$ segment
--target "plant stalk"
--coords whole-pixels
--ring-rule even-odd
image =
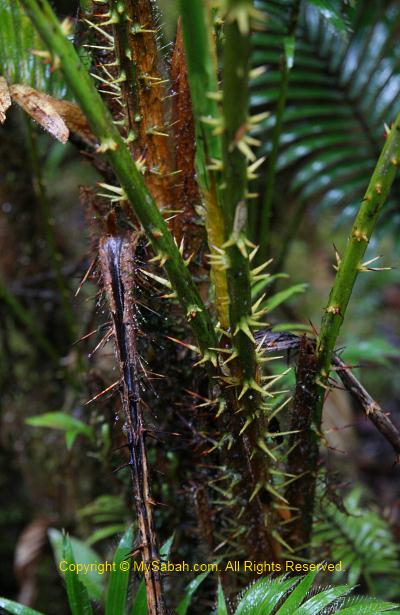
[[[341,259],[322,322],[317,344],[317,358],[319,370],[319,380],[322,384],[326,383],[330,372],[334,348],[358,274],[363,271],[368,271],[368,267],[363,265],[362,261],[380,213],[389,193],[397,172],[397,168],[400,163],[400,113],[391,128],[361,204],[352,228],[345,251]],[[325,389],[317,384],[318,388],[318,398],[314,414],[315,425],[320,428]]]
[[[251,294],[250,260],[248,250],[251,245],[247,238],[248,147],[245,140],[249,125],[250,24],[252,1],[228,0],[224,31],[225,39],[223,53],[223,113],[224,121],[223,144],[223,178],[222,203],[225,227],[225,250],[227,261],[230,330],[232,349],[237,357],[229,363],[235,386],[232,407],[236,409],[231,419],[233,436],[240,441],[242,450],[241,457],[245,465],[241,467],[242,479],[241,487],[242,494],[247,494],[247,509],[246,514],[249,526],[253,527],[256,544],[251,544],[253,557],[267,556],[276,559],[276,546],[272,538],[270,511],[262,498],[265,494],[269,500],[267,489],[269,481],[267,456],[260,446],[267,430],[262,408],[264,394],[260,384],[260,377],[252,329],[257,322],[257,315],[253,314]],[[237,421],[237,412],[241,418]]]
[[[136,344],[137,332],[137,318],[135,302],[135,266],[134,255],[137,238],[131,237],[112,236],[102,239],[99,252],[104,284],[112,316],[115,343],[123,385],[122,396],[130,458],[129,462],[134,488],[134,494],[140,539],[140,548],[144,565],[144,577],[146,588],[147,603],[149,615],[165,615],[166,611],[162,593],[161,576],[157,570],[153,570],[152,563],[160,559],[154,525],[152,508],[154,504],[151,498],[148,466],[145,442],[145,429],[143,418],[139,379],[140,375],[138,352]]]
[[[221,195],[219,187],[221,183],[222,147],[220,132],[222,125],[222,120],[218,102],[219,92],[217,76],[217,61],[210,10],[203,0],[180,0],[180,8],[186,60],[196,135],[196,159],[197,179],[205,205],[205,221],[211,255],[218,256],[225,240],[224,221],[221,206]],[[217,314],[223,328],[229,328],[229,304],[226,271],[214,263],[211,258],[211,270],[215,289]]]

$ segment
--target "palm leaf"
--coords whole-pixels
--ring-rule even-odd
[[[395,2],[379,1],[372,3],[361,0],[357,3],[357,11],[343,16],[341,26],[345,26],[338,31],[338,18],[326,21],[328,12],[303,1],[296,36],[296,48],[293,67],[291,71],[276,170],[282,181],[276,182],[275,203],[277,209],[291,197],[297,200],[299,208],[316,204],[323,209],[332,208],[341,213],[337,219],[343,222],[353,217],[385,138],[384,124],[390,124],[400,109],[400,87],[399,62],[395,43],[400,25],[400,6]],[[268,70],[255,81],[251,104],[256,112],[271,110],[271,115],[259,128],[265,155],[269,154],[281,76],[279,65],[286,30],[285,13],[290,2],[260,2],[259,6],[271,15],[266,31],[255,34],[254,65],[267,65]],[[395,209],[396,188],[393,197],[386,206],[384,217],[400,216]],[[338,3],[317,1],[311,4],[331,4],[332,11]],[[352,32],[347,31],[351,19]]]
[[[309,572],[306,576],[287,579],[284,575],[278,578],[264,578],[251,585],[243,594],[235,611],[235,615],[288,615],[294,613],[301,615],[321,615],[325,613],[343,613],[350,615],[357,613],[368,615],[374,613],[374,615],[388,611],[395,613],[399,612],[397,605],[387,602],[368,597],[354,597],[349,595],[352,588],[346,585],[322,588],[316,587],[312,588],[316,576],[316,572]]]

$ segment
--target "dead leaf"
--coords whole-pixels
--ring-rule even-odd
[[[11,106],[11,99],[9,90],[7,82],[4,78],[0,76],[0,123],[3,124],[6,118],[6,113],[7,109]]]
[[[25,527],[19,537],[15,548],[14,563],[14,572],[19,584],[19,590],[18,601],[26,605],[32,606],[36,593],[36,569],[47,539],[47,530],[51,523],[49,519],[43,517],[34,520]]]
[[[68,127],[58,111],[56,109],[53,102],[55,100],[43,93],[38,91],[31,87],[26,85],[14,84],[9,89],[12,100],[16,103],[49,133],[64,144],[68,141],[69,133]]]
[[[67,126],[70,132],[76,134],[85,142],[93,146],[97,144],[97,140],[91,131],[85,116],[77,104],[67,101],[54,98],[50,96],[46,95],[49,101],[62,118]]]

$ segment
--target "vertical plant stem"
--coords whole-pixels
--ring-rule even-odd
[[[248,466],[241,469],[243,477],[241,488],[247,495],[247,523],[254,528],[254,539],[247,544],[253,557],[259,557],[262,553],[272,558],[276,557],[271,532],[272,528],[266,521],[268,510],[259,496],[267,494],[268,480],[268,470],[267,455],[259,448],[266,429],[262,408],[264,392],[260,385],[260,379],[252,327],[258,323],[252,309],[249,249],[250,243],[247,238],[247,230],[248,148],[246,140],[248,125],[250,50],[250,20],[252,1],[228,0],[224,31],[225,37],[223,53],[223,112],[224,122],[223,145],[223,182],[222,199],[226,241],[224,245],[226,252],[229,302],[230,331],[235,359],[230,364],[236,395],[234,405],[243,418],[241,429],[237,430],[237,421],[232,417],[234,437],[240,439],[243,458]]]
[[[276,166],[283,123],[283,117],[286,106],[286,102],[289,79],[289,69],[285,60],[281,69],[281,77],[278,102],[277,105],[275,123],[272,138],[272,149],[268,159],[265,183],[265,191],[261,211],[261,218],[258,239],[260,245],[259,256],[259,261],[262,262],[266,259],[270,245],[270,221],[275,185]]]
[[[323,405],[333,358],[334,348],[359,271],[368,271],[362,260],[384,203],[388,195],[400,163],[400,113],[391,129],[373,173],[352,228],[345,251],[338,268],[321,325],[316,347],[315,368],[316,374],[313,385],[308,392],[309,403],[315,427],[318,433],[321,428]],[[305,503],[305,509],[299,513],[309,519],[313,514],[317,471],[318,455],[314,454],[314,467],[308,467],[307,492],[309,501]],[[306,541],[307,537],[303,532],[302,537]]]
[[[221,196],[219,188],[221,181],[222,159],[222,149],[220,133],[222,125],[222,120],[218,102],[219,94],[217,75],[217,63],[210,9],[203,0],[180,0],[180,6],[186,59],[196,136],[196,160],[197,178],[205,205],[205,221],[211,255],[218,257],[225,238],[224,221],[221,208]],[[221,326],[227,329],[229,325],[228,296],[226,271],[211,259],[211,267],[216,296],[216,307]]]
[[[188,269],[170,232],[154,200],[147,189],[141,174],[101,98],[72,45],[63,33],[56,17],[47,0],[20,0],[31,20],[51,52],[59,58],[65,78],[87,118],[90,126],[100,143],[99,151],[105,153],[112,168],[125,192],[134,213],[142,224],[147,236],[160,260],[164,265],[173,288],[182,306],[203,354],[210,356],[209,347],[216,347],[216,338],[210,317],[204,306]]]
[[[149,615],[164,615],[166,612],[163,598],[160,573],[152,568],[152,562],[160,560],[153,519],[150,483],[144,436],[145,432],[140,395],[138,350],[136,346],[137,328],[137,317],[135,305],[135,264],[134,260],[135,238],[131,236],[124,237],[116,236],[102,240],[99,252],[104,284],[113,320],[114,336],[123,384],[122,399],[127,429],[128,446],[130,453],[130,464],[134,489],[134,495],[140,538],[140,547],[143,559],[147,601]]]
[[[297,477],[287,485],[285,494],[291,518],[286,530],[285,539],[298,556],[307,558],[309,554],[309,545],[311,536],[313,517],[313,510],[309,503],[314,500],[315,490],[315,474],[318,457],[318,448],[317,435],[312,428],[312,409],[315,395],[314,386],[316,374],[316,363],[315,350],[304,335],[301,339],[296,372],[296,386],[289,430],[294,433],[290,435],[288,444],[289,450],[286,466],[286,472],[289,477]]]
[[[380,213],[389,193],[400,162],[400,113],[391,128],[361,204],[350,234],[347,245],[340,263],[329,298],[322,322],[317,344],[317,355],[320,381],[325,384],[329,376],[334,348],[358,274],[363,271],[368,271],[367,267],[361,263]],[[319,387],[318,401],[315,410],[314,418],[317,428],[321,424],[324,395],[324,389]]]
[[[145,153],[145,166],[144,170],[145,182],[159,209],[167,209],[176,208],[173,187],[177,180],[174,170],[174,159],[166,116],[167,79],[160,69],[161,61],[158,51],[158,27],[154,12],[154,3],[150,0],[110,0],[112,26],[115,52],[118,60],[118,83],[120,83],[121,100],[124,111],[126,131],[130,148],[135,158],[139,159]]]
[[[281,56],[281,76],[278,101],[275,116],[275,123],[272,138],[272,149],[268,160],[265,184],[265,191],[261,213],[260,228],[258,238],[260,249],[258,255],[259,262],[264,262],[267,258],[270,245],[270,223],[275,186],[276,168],[283,123],[284,114],[286,106],[290,72],[293,65],[294,49],[295,42],[294,35],[297,25],[300,5],[300,1],[297,0],[291,8],[291,15],[289,27],[286,35],[284,39],[284,50]]]
[[[233,346],[237,353],[241,376],[241,381],[246,390],[243,391],[243,403],[251,414],[259,403],[259,394],[254,388],[257,378],[257,370],[255,346],[251,331],[252,321],[252,308],[249,258],[248,253],[248,243],[246,239],[247,225],[247,206],[246,199],[248,182],[247,177],[248,161],[240,146],[241,140],[247,132],[249,95],[250,41],[249,24],[245,30],[241,30],[240,23],[235,11],[244,11],[246,17],[252,5],[250,1],[242,3],[232,0],[228,4],[228,9],[225,25],[225,39],[223,55],[223,102],[224,124],[223,149],[223,177],[224,181],[223,198],[223,209],[225,224],[226,253],[228,261],[227,268],[228,285],[230,304],[230,329],[233,336]]]

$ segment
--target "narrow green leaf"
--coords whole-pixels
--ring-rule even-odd
[[[398,605],[384,601],[369,597],[363,597],[355,596],[346,600],[344,607],[339,610],[341,615],[376,615],[383,612],[400,613]]]
[[[177,615],[186,615],[190,606],[193,595],[196,591],[200,585],[208,575],[210,571],[206,571],[198,576],[190,582],[185,591],[184,596],[177,608]]]
[[[76,538],[72,537],[68,539],[70,541],[75,563],[84,565],[97,564],[101,563],[101,557],[89,546]],[[77,575],[87,590],[91,599],[100,600],[103,594],[103,575],[98,573],[93,565],[93,569],[87,571],[87,573]],[[62,574],[60,567],[60,562],[64,559],[63,555],[64,545],[63,533],[51,527],[48,532],[49,538],[53,549],[57,570]]]
[[[322,16],[330,22],[339,32],[345,33],[349,31],[349,25],[347,21],[343,16],[341,12],[341,7],[342,3],[335,0],[308,0],[309,4],[311,4],[317,8],[320,12]]]
[[[222,586],[220,581],[220,579],[218,583],[217,602],[217,615],[228,615],[228,613],[226,605],[225,598]]]
[[[282,598],[297,582],[296,578],[285,580],[283,576],[277,579],[263,578],[258,581],[249,587],[244,594],[235,612],[235,615],[269,615],[274,609]]]
[[[311,572],[304,577],[294,589],[277,612],[276,615],[292,615],[301,604],[306,596],[308,592],[311,588],[318,573],[318,571],[314,571],[316,572]]]
[[[262,306],[270,311],[274,309],[282,303],[287,300],[295,294],[304,293],[308,286],[307,284],[301,283],[292,286],[286,289],[275,294],[264,302],[263,302]]]
[[[131,615],[148,615],[147,603],[146,592],[145,584],[143,580],[139,584],[138,590],[135,596],[131,611],[130,612]]]
[[[286,36],[288,37],[284,37],[284,47],[286,63],[288,70],[292,69],[294,64],[295,42],[295,37],[293,36]]]
[[[110,573],[108,588],[107,593],[105,611],[106,615],[124,615],[126,602],[130,574],[128,569],[121,569],[121,563],[126,562],[132,549],[133,539],[133,529],[131,525],[126,531],[122,537],[115,552],[113,561],[115,568]]]
[[[126,527],[126,524],[114,524],[112,525],[108,525],[104,527],[98,529],[93,532],[86,541],[85,541],[87,545],[91,546],[97,542],[114,535],[120,533],[124,531]]]
[[[348,593],[352,589],[347,585],[342,585],[337,587],[333,587],[319,593],[308,600],[296,611],[296,615],[317,615],[323,609],[328,606],[333,602]]]
[[[86,435],[91,438],[92,434],[92,430],[84,423],[82,421],[63,412],[50,412],[44,414],[26,419],[26,423],[33,426],[51,428],[66,431],[74,432]]]
[[[0,597],[0,609],[4,609],[8,613],[12,615],[44,615],[38,611],[37,611],[26,606],[11,600],[4,598]]]
[[[68,566],[64,576],[65,580],[69,606],[71,611],[72,615],[92,615],[92,609],[90,604],[88,592],[86,588],[80,580],[78,574],[68,569],[70,564],[75,564],[74,556],[70,539],[67,535],[63,535],[63,558]]]
[[[175,535],[176,534],[172,534],[165,542],[160,549],[160,557],[165,560],[168,559],[172,546]]]

